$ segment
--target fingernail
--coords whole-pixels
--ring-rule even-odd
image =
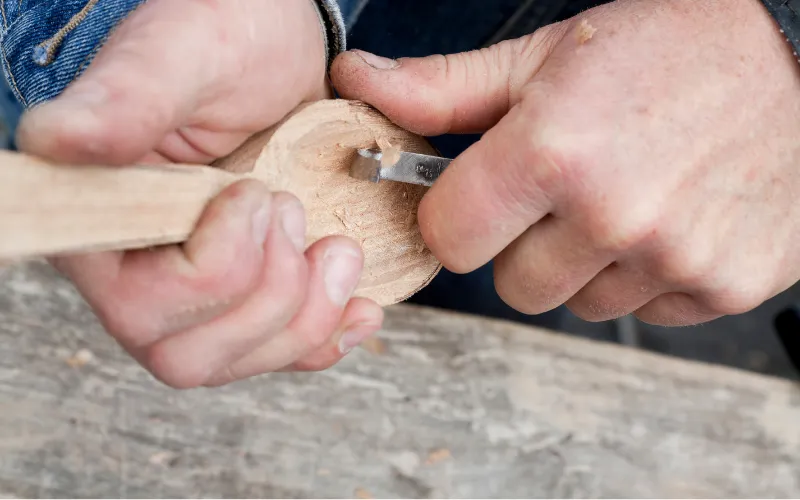
[[[305,218],[303,208],[298,202],[288,202],[281,207],[280,212],[282,227],[285,233],[299,253],[305,251]]]
[[[360,56],[366,63],[376,69],[383,70],[393,69],[399,66],[399,63],[395,60],[386,58],[367,52],[359,50],[353,50],[353,52]]]
[[[263,201],[254,212],[252,218],[252,223],[253,239],[256,245],[260,247],[263,245],[267,237],[269,223],[270,221],[270,205],[265,201]]]
[[[360,254],[355,250],[346,246],[338,246],[328,250],[323,258],[324,274],[324,281],[326,292],[331,302],[342,307],[346,305],[357,285],[360,277],[361,259]]]
[[[341,354],[347,354],[355,348],[362,344],[373,332],[376,329],[370,325],[355,325],[346,331],[341,337],[338,344],[338,347]]]

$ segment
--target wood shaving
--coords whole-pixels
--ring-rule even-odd
[[[382,153],[381,164],[384,167],[389,167],[394,165],[400,160],[401,149],[391,144],[388,139],[382,138],[378,138],[376,142]]]
[[[577,40],[580,45],[584,44],[592,38],[595,33],[596,33],[597,29],[590,25],[587,20],[583,19],[580,23],[577,29]]]
[[[442,448],[442,449],[435,450],[429,454],[428,458],[425,463],[427,465],[431,465],[450,459],[452,456],[450,450]]]
[[[362,488],[357,488],[355,491],[355,497],[361,499],[370,499],[374,498],[370,492]]]
[[[353,222],[348,211],[346,207],[341,209],[335,210],[333,213],[340,221],[347,230],[352,230],[359,226],[354,222]]]
[[[406,226],[410,229],[414,227],[416,225],[417,221],[417,217],[416,213],[411,212],[413,213],[409,213],[405,222]]]
[[[65,361],[70,367],[75,368],[79,368],[84,366],[91,362],[94,358],[93,353],[87,349],[81,349],[72,356]]]
[[[163,451],[154,454],[149,457],[149,462],[154,465],[165,466],[174,466],[179,456],[176,453],[168,451]]]
[[[361,347],[368,352],[374,355],[383,356],[387,351],[387,347],[385,343],[380,339],[376,337],[370,337],[361,343]]]

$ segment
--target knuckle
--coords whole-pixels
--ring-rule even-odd
[[[148,315],[144,315],[133,307],[128,307],[115,300],[106,299],[93,304],[93,311],[99,322],[111,336],[127,345],[138,346],[147,344],[150,340],[156,337],[158,333],[156,325],[148,323]]]
[[[269,275],[270,284],[278,293],[276,294],[287,306],[300,304],[304,299],[307,293],[308,286],[307,282],[308,278],[308,272],[306,261],[301,257],[297,256],[286,260],[281,266],[276,266]]]
[[[528,157],[532,161],[517,164],[514,170],[518,176],[511,176],[507,187],[524,195],[524,200],[539,199],[544,194],[556,194],[562,192],[570,178],[575,177],[577,172],[590,169],[584,165],[588,160],[584,159],[583,154],[578,150],[565,145],[560,145],[542,137],[543,133],[536,131],[531,136],[528,153]]]
[[[544,280],[536,272],[519,259],[512,259],[506,260],[503,256],[499,256],[494,270],[494,284],[496,292],[503,302],[521,313],[531,315],[544,313],[557,306],[559,301],[556,297],[560,295],[558,288],[562,276],[558,273],[554,273]]]
[[[735,282],[732,280],[717,286],[713,292],[706,294],[704,301],[705,305],[715,314],[730,316],[738,315],[747,313],[760,306],[766,298],[765,288],[754,282],[748,283]]]
[[[619,253],[627,251],[635,247],[640,243],[656,235],[659,225],[659,218],[653,210],[649,211],[646,207],[638,206],[624,210],[613,208],[587,208],[586,225],[590,240],[596,248],[613,253]]]
[[[539,312],[534,300],[528,294],[525,286],[523,286],[520,282],[528,281],[523,278],[519,282],[515,283],[507,279],[495,279],[495,288],[496,292],[503,302],[514,309],[524,314],[535,314]]]
[[[297,371],[304,372],[320,372],[331,368],[337,364],[341,359],[337,357],[328,357],[326,358],[321,358],[306,360],[301,360],[295,363],[294,367]]]
[[[655,273],[660,280],[685,288],[691,289],[705,286],[709,283],[715,281],[713,276],[714,270],[714,259],[711,253],[699,246],[690,247],[686,246],[669,248],[656,256]]]
[[[193,389],[201,386],[208,380],[208,374],[200,363],[189,363],[170,348],[169,342],[159,342],[149,347],[145,352],[144,364],[154,377],[169,387],[180,390]]]
[[[502,166],[502,172],[491,179],[492,200],[497,206],[496,210],[501,216],[528,217],[532,213],[539,213],[547,210],[553,199],[560,196],[571,176],[571,171],[576,168],[574,164],[577,160],[568,153],[537,139],[534,131],[524,152],[520,155],[516,148],[485,147],[486,157],[482,160],[488,164],[495,163]],[[503,144],[508,140],[495,139],[487,135],[485,140]]]
[[[205,260],[193,280],[193,289],[214,291],[216,295],[226,297],[236,297],[250,290],[254,284],[254,278],[258,270],[254,261],[248,262],[241,260],[237,262],[234,257],[230,259],[221,257],[217,260]]]
[[[612,320],[620,318],[628,314],[630,309],[618,303],[609,300],[604,296],[584,296],[580,293],[565,303],[568,309],[579,318],[588,322],[600,322]]]
[[[310,352],[317,349],[328,343],[329,339],[333,335],[335,326],[334,321],[326,321],[331,324],[327,324],[317,325],[317,328],[309,328],[302,331],[301,335],[306,347]]]

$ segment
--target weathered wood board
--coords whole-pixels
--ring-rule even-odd
[[[222,389],[179,392],[160,386],[105,336],[72,288],[41,263],[0,271],[0,497],[715,497],[800,497],[800,389],[792,383],[737,371],[681,361],[508,324],[402,306],[390,307],[381,346],[358,350],[337,368],[319,374],[284,374],[255,379]]]

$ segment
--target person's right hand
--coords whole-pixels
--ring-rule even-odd
[[[210,203],[192,236],[184,245],[124,253],[114,252],[53,259],[54,265],[73,281],[111,335],[161,381],[177,389],[219,385],[267,372],[324,369],[338,362],[345,353],[381,327],[383,310],[372,301],[350,298],[362,273],[363,257],[358,243],[341,237],[326,238],[305,249],[305,216],[299,200],[286,193],[272,193],[259,182],[245,181],[229,187]],[[149,0],[118,27],[84,74],[54,100],[29,111],[21,120],[17,140],[21,150],[61,162],[119,165],[143,162],[209,163],[232,152],[252,134],[273,125],[302,102],[330,96],[325,76],[325,48],[319,19],[311,0],[232,0],[199,2],[191,0]]]

